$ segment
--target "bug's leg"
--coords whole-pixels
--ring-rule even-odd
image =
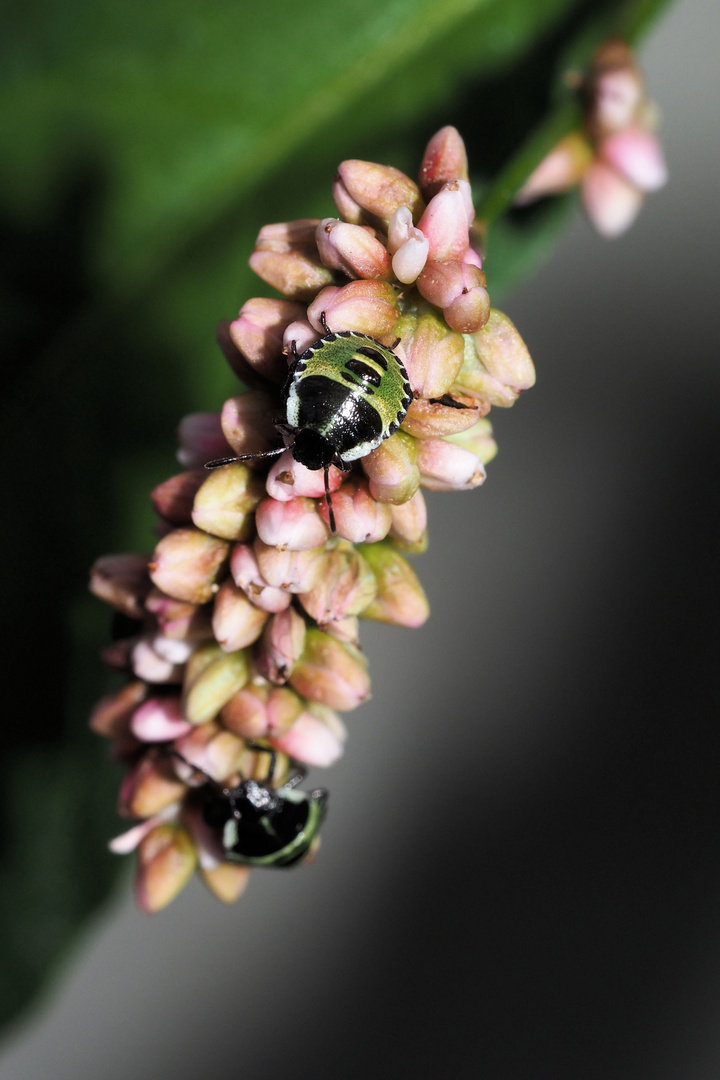
[[[204,467],[209,470],[217,468],[236,461],[255,460],[281,455],[287,447],[283,446],[282,447],[267,451],[233,457],[214,459],[206,463]]]
[[[334,513],[331,496],[329,488],[329,466],[324,466],[324,478],[325,498],[328,509],[330,529],[334,535],[336,532],[336,526]]]
[[[297,772],[284,783],[282,790],[291,790],[298,786],[304,780],[307,775],[307,770],[305,767],[297,765]]]
[[[325,311],[321,311],[319,316],[321,324],[325,333],[327,334],[331,332],[330,331],[326,321]]]
[[[391,350],[394,350],[397,346],[400,343],[401,339],[399,336],[390,347]]]
[[[259,753],[266,753],[272,756],[268,770],[267,783],[271,787],[275,772],[277,760],[277,751],[272,747],[263,746],[247,740],[247,747]]]
[[[172,749],[168,750],[168,756],[177,758],[196,773],[205,778],[207,782],[217,787],[217,781],[206,772],[190,762],[180,753],[177,750]]]
[[[291,350],[294,361],[299,360],[299,355],[297,351],[296,344],[296,340],[293,339],[291,342]]]

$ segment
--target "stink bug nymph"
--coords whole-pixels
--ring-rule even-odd
[[[306,774],[301,768],[279,788],[272,785],[277,761],[275,749],[249,743],[255,751],[269,754],[271,758],[266,781],[244,779],[234,788],[225,788],[176,752],[172,753],[207,781],[197,790],[203,819],[210,828],[218,831],[224,858],[229,862],[248,865],[286,867],[296,864],[306,857],[318,833],[326,812],[328,793],[323,789],[308,792],[296,790]]]
[[[298,356],[293,342],[293,357],[282,393],[286,414],[284,420],[276,420],[275,425],[280,434],[290,439],[289,447],[295,460],[311,470],[324,470],[326,500],[328,507],[331,531],[335,532],[335,523],[328,483],[328,472],[331,465],[349,472],[350,463],[367,455],[398,429],[413,398],[405,367],[392,348],[387,347],[368,335],[352,331],[329,331],[323,313],[320,318],[326,333]],[[209,462],[206,467],[213,468],[238,460],[246,460],[280,455],[288,447],[282,446],[277,449],[237,458],[224,458]]]

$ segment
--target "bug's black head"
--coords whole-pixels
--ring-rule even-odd
[[[293,458],[310,470],[317,470],[329,467],[332,463],[336,453],[334,445],[321,434],[309,428],[301,428],[296,434],[292,449]]]

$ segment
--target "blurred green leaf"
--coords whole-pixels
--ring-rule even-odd
[[[338,162],[348,156],[385,161],[415,174],[426,139],[442,124],[455,123],[465,135],[478,192],[497,211],[488,246],[488,277],[505,289],[540,258],[565,215],[560,203],[502,216],[513,184],[529,172],[570,100],[561,74],[625,20],[636,23],[658,7],[654,0],[355,0],[340,5],[324,0],[267,0],[261,5],[215,0],[64,0],[14,0],[5,13],[0,84],[0,299],[5,365],[2,371],[2,602],[8,626],[4,673],[6,729],[1,778],[0,943],[0,1020],[9,1018],[31,999],[107,892],[122,863],[105,855],[105,840],[119,828],[113,810],[118,773],[101,741],[87,731],[87,711],[109,684],[96,657],[110,621],[105,609],[86,595],[87,567],[104,551],[153,549],[148,490],[173,471],[174,427],[185,411],[217,407],[234,384],[213,343],[214,326],[253,294],[269,292],[246,269],[254,238],[263,222],[332,213],[329,181]]]

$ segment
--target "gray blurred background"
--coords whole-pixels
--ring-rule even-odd
[[[325,777],[332,798],[320,856],[313,866],[286,873],[255,872],[243,902],[226,910],[194,882],[169,909],[152,918],[136,912],[125,881],[33,1018],[16,1024],[0,1056],[0,1074],[9,1080],[234,1077],[436,1078],[481,1076],[485,1080],[711,1080],[720,1076],[720,767],[718,639],[720,635],[720,357],[718,353],[720,8],[706,0],[680,0],[649,39],[640,56],[651,92],[661,105],[671,184],[648,201],[634,229],[620,242],[601,242],[578,216],[549,264],[503,304],[532,348],[539,384],[508,413],[492,412],[500,452],[481,491],[430,498],[431,548],[416,564],[431,601],[432,620],[420,631],[364,626],[373,679],[373,700],[350,717],[346,758]]]

